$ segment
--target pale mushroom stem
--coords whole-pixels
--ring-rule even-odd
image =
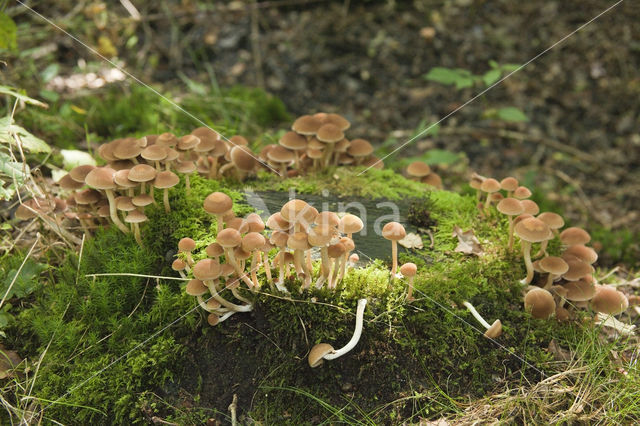
[[[330,279],[329,287],[333,289],[335,289],[339,283],[339,279],[338,275],[341,268],[342,263],[344,259],[342,256],[338,256],[334,261],[333,268],[333,272]]]
[[[110,216],[113,222],[122,232],[126,234],[130,232],[128,228],[123,224],[119,218],[117,213],[115,201],[113,191],[107,188],[105,191],[108,199],[109,205]]]
[[[231,291],[235,298],[245,303],[250,305],[251,303],[251,301],[250,301],[239,294],[238,290],[235,288],[231,287]]]
[[[463,304],[471,313],[475,318],[478,322],[480,322],[487,330],[492,326],[485,320],[484,320],[474,307],[469,302],[465,301],[464,300]]]
[[[534,255],[534,257],[538,257],[547,254],[546,249],[548,246],[548,244],[549,240],[545,240],[541,242],[541,243],[539,251]]]
[[[191,189],[189,175],[185,175],[185,182],[186,192],[189,197],[191,194]]]
[[[210,161],[209,174],[209,178],[214,180],[217,176],[218,157],[210,157],[209,156],[208,161]]]
[[[266,253],[265,251],[263,254],[262,252],[263,262],[263,266],[265,270],[266,276],[269,283],[273,290],[273,280],[271,270],[271,266],[267,251]]]
[[[513,247],[514,241],[514,229],[513,218],[510,214],[508,217],[509,226],[508,230],[509,234],[508,246],[508,250],[511,251]]]
[[[559,276],[551,273],[549,273],[548,276],[547,280],[543,288],[548,290],[553,285],[553,281]]]
[[[321,268],[322,274],[325,278],[325,279],[329,276],[331,264],[330,261],[328,254],[328,246],[324,245],[326,246],[321,247]]]
[[[219,233],[223,230],[224,224],[223,215],[221,214],[216,214],[217,229],[217,233]]]
[[[260,253],[260,251],[256,250],[253,252],[251,266],[251,277],[255,288],[260,288],[260,285],[257,278],[258,261],[258,257]]]
[[[489,208],[491,203],[491,197],[492,193],[488,192],[487,195],[486,200],[484,205],[484,209],[485,213],[487,213],[489,212]]]
[[[297,274],[300,275],[304,274],[303,263],[304,265],[304,255],[302,250],[296,249],[295,249],[293,254],[294,258],[294,264],[296,271]]]
[[[413,284],[414,278],[415,277],[412,276],[408,277],[408,287],[407,300],[409,301],[413,301],[414,299],[412,295],[413,293]]]
[[[253,288],[253,284],[244,271],[240,267],[234,254],[232,250],[228,248],[224,248],[225,255],[230,264],[233,266],[238,276],[249,288]]]
[[[534,275],[534,271],[532,263],[530,254],[531,250],[531,242],[523,240],[521,242],[523,253],[527,274],[525,278],[521,280],[521,284],[530,284],[532,280]]]
[[[394,278],[397,272],[398,263],[397,258],[397,253],[398,251],[397,246],[397,242],[396,240],[392,240],[392,267],[391,271],[392,279]]]
[[[363,327],[363,320],[365,308],[367,303],[367,299],[359,299],[357,304],[356,317],[356,323],[354,333],[351,339],[345,346],[326,355],[323,358],[327,360],[332,360],[337,358],[347,353],[354,348],[357,344],[361,336]]]
[[[170,213],[170,207],[168,195],[168,188],[165,188],[163,194],[163,203],[165,210],[166,213]]]
[[[212,280],[207,280],[203,282],[208,286],[208,287],[211,294],[220,304],[231,310],[238,312],[250,312],[253,308],[252,304],[246,305],[237,305],[225,299],[219,295]]]
[[[142,246],[141,234],[140,233],[139,224],[134,222],[132,225],[133,226],[134,234],[135,239],[137,243],[141,246]]]

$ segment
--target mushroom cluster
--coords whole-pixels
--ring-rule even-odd
[[[629,326],[622,326],[619,321],[609,317],[623,312],[630,306],[626,295],[610,286],[600,285],[596,282],[592,265],[598,258],[596,251],[587,245],[592,237],[582,228],[572,227],[561,230],[565,224],[564,219],[558,214],[551,212],[541,212],[537,204],[529,199],[531,192],[528,188],[519,185],[517,179],[508,177],[500,181],[475,174],[471,177],[470,185],[477,190],[479,199],[482,193],[487,193],[482,208],[483,212],[488,213],[492,202],[497,202],[496,210],[507,217],[509,224],[507,249],[512,251],[515,235],[519,238],[527,274],[520,282],[527,286],[524,301],[525,308],[535,318],[546,319],[554,315],[561,321],[569,319],[571,314],[565,305],[569,302],[569,309],[576,309],[589,307],[597,313],[596,318],[597,322],[615,328],[624,333],[629,333]],[[563,250],[559,256],[550,256],[547,251],[548,243],[556,238]],[[537,273],[541,276],[537,286],[531,286]],[[532,244],[539,244],[539,250],[532,256]],[[499,191],[506,191],[504,195]]]
[[[409,179],[416,180],[439,189],[442,189],[442,180],[440,176],[432,170],[430,166],[424,162],[420,161],[415,161],[408,165],[406,170],[406,174]]]
[[[265,146],[259,153],[260,159],[279,172],[282,177],[293,176],[305,172],[322,170],[330,166],[349,165],[382,168],[383,162],[373,155],[373,147],[366,139],[346,139],[345,132],[352,126],[347,119],[337,114],[320,112],[312,115],[304,115],[296,119],[291,126],[291,130],[283,134],[278,143]]]

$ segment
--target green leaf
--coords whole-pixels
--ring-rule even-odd
[[[494,60],[489,60],[489,62],[488,62],[491,68],[495,69],[500,67],[498,63]]]
[[[97,164],[94,158],[88,153],[84,151],[76,150],[66,150],[64,149],[60,151],[63,158],[63,167],[68,170],[80,165],[91,165],[96,166]]]
[[[459,89],[472,86],[474,82],[474,76],[468,70],[462,69],[452,69],[441,67],[435,67],[428,72],[424,77],[425,79],[446,85],[454,85]]]
[[[40,283],[38,279],[41,273],[47,269],[46,265],[37,262],[28,258],[18,275],[18,270],[11,270],[6,276],[4,280],[0,285],[0,293],[4,296],[15,277],[15,281],[8,294],[7,298],[17,297],[22,298],[34,292],[40,285]]]
[[[487,72],[482,76],[483,81],[487,87],[493,84],[500,79],[502,73],[500,69],[495,69],[495,68]]]
[[[522,66],[518,64],[505,64],[500,67],[504,72],[512,72],[520,68]]]
[[[15,161],[8,155],[4,153],[0,152],[0,172],[6,176],[8,176],[16,181],[21,184],[25,181],[25,176],[29,174],[30,170],[29,166],[21,162]]]
[[[460,160],[461,154],[446,150],[436,149],[431,149],[421,156],[421,160],[425,162],[430,165],[443,164],[452,164]]]
[[[48,105],[44,103],[19,92],[7,86],[0,85],[0,94],[3,94],[15,97],[17,99],[22,102],[45,108],[48,108]]]
[[[7,15],[4,12],[0,11],[0,49],[16,50],[17,48],[16,25],[12,19]]]
[[[9,144],[17,146],[17,142],[13,135],[17,135],[20,139],[22,149],[31,153],[51,153],[51,148],[47,143],[33,135],[22,127],[15,124],[14,123],[10,116],[0,118],[0,143]]]
[[[528,117],[519,109],[515,107],[506,107],[498,109],[497,113],[497,117],[502,120],[512,122],[525,122],[529,121]]]

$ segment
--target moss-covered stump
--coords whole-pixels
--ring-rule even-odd
[[[155,418],[182,423],[199,423],[211,418],[227,422],[233,394],[238,395],[238,416],[270,424],[297,424],[336,422],[379,424],[417,421],[459,411],[461,403],[524,381],[535,382],[553,373],[547,346],[552,339],[570,347],[579,335],[589,335],[579,323],[534,320],[523,311],[520,279],[525,275],[522,259],[506,250],[507,221],[495,213],[483,218],[477,209],[475,196],[436,191],[391,172],[371,170],[359,177],[355,171],[338,170],[324,175],[283,180],[270,176],[241,184],[192,178],[192,196],[186,197],[180,187],[172,191],[170,215],[161,209],[149,210],[149,223],[143,227],[143,249],[129,236],[112,229],[97,233],[53,275],[52,283],[42,289],[33,307],[25,309],[8,330],[8,343],[21,349],[33,364],[42,355],[32,390],[45,417],[72,424],[103,424],[151,421]],[[389,200],[413,199],[413,212],[428,212],[432,246],[425,235],[425,249],[401,251],[401,261],[418,264],[413,303],[405,303],[406,280],[389,281],[388,258],[366,261],[351,271],[335,291],[325,289],[299,293],[300,282],[287,281],[291,294],[272,293],[265,284],[259,292],[242,291],[256,305],[252,313],[239,313],[213,328],[207,325],[206,314],[184,290],[184,284],[169,267],[180,238],[189,236],[196,241],[195,259],[204,257],[204,248],[215,239],[216,220],[201,209],[205,196],[214,191],[224,191],[234,199],[236,215],[251,212],[241,191],[245,186],[260,190],[296,189],[299,194],[329,192],[343,196],[384,197]],[[363,337],[351,353],[311,370],[306,358],[313,344],[324,342],[340,347],[350,339],[354,325],[356,300],[367,297]],[[484,338],[482,329],[461,302],[470,301],[487,320],[501,319],[505,333],[494,341]],[[456,226],[473,231],[483,245],[480,257],[456,252],[457,239],[452,234]],[[367,247],[355,247],[366,255]]]

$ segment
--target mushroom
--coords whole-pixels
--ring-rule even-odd
[[[515,191],[519,185],[519,183],[517,179],[513,177],[507,177],[503,179],[500,182],[501,189],[506,191],[507,193],[507,197],[511,197],[514,190]]]
[[[90,187],[96,189],[103,190],[105,193],[109,202],[109,209],[110,217],[114,224],[124,233],[130,233],[129,229],[122,223],[117,214],[115,200],[113,191],[116,187],[114,180],[115,170],[107,167],[101,167],[97,168],[94,168],[87,173],[85,179],[85,183]]]
[[[566,246],[580,245],[584,245],[588,243],[591,239],[590,235],[586,231],[581,228],[577,227],[571,227],[566,229],[559,234],[559,238],[562,243]]]
[[[407,277],[408,283],[408,290],[406,300],[409,302],[413,301],[414,299],[412,295],[413,291],[413,286],[414,278],[417,272],[417,266],[413,263],[409,262],[404,264],[400,267],[400,272],[403,276]]]
[[[524,302],[525,310],[531,313],[534,318],[541,319],[546,319],[556,312],[556,303],[551,293],[544,289],[538,287],[534,287],[525,295]]]
[[[499,182],[495,179],[491,178],[486,178],[482,183],[480,187],[481,191],[486,192],[487,196],[484,205],[484,211],[486,215],[489,211],[489,209],[491,202],[491,195],[496,192],[500,190],[501,187]]]
[[[552,285],[554,280],[564,274],[569,270],[569,266],[562,258],[553,256],[547,256],[539,261],[539,266],[541,270],[549,274],[544,288],[549,289]]]
[[[191,195],[190,175],[196,171],[196,164],[192,161],[179,161],[175,166],[175,170],[179,173],[183,174],[185,177],[185,186],[187,195]]]
[[[300,152],[304,152],[307,148],[307,139],[303,136],[293,131],[289,131],[284,134],[279,140],[279,144],[285,148],[294,152],[294,162],[295,168],[300,169]]]
[[[419,180],[424,177],[428,176],[431,172],[430,166],[424,162],[420,161],[415,161],[408,165],[406,172],[409,178],[415,180]]]
[[[233,249],[241,245],[242,237],[238,230],[231,228],[226,228],[219,232],[216,238],[218,243],[223,247],[226,259],[234,268],[239,278],[242,279],[249,288],[253,288],[253,284],[249,279],[244,271],[237,262]]]
[[[547,224],[553,233],[555,235],[559,234],[557,230],[564,226],[564,222],[563,218],[559,215],[555,213],[551,212],[543,212],[538,215],[537,218]],[[535,257],[545,254],[549,239],[542,242],[541,245],[540,250],[536,253]],[[523,200],[523,204],[527,200]]]
[[[211,194],[204,200],[203,207],[205,211],[216,216],[217,226],[217,233],[220,233],[223,229],[224,220],[223,218],[225,214],[232,210],[233,202],[229,196],[221,192],[215,192]]]
[[[186,254],[187,262],[189,266],[193,266],[194,262],[192,258],[191,253],[196,248],[196,244],[194,240],[190,238],[186,237],[181,239],[178,243],[178,251]]]
[[[251,276],[253,284],[255,288],[261,288],[257,278],[257,270],[259,266],[258,261],[258,257],[260,254],[260,249],[265,245],[266,241],[263,235],[257,232],[250,232],[242,238],[242,249],[252,254],[251,271]]]
[[[520,282],[523,284],[528,284],[532,281],[534,273],[531,260],[531,243],[538,242],[548,239],[552,234],[548,226],[543,222],[535,218],[531,217],[518,222],[515,226],[514,230],[516,235],[520,236],[524,259],[527,271],[527,276]]]
[[[392,267],[391,271],[392,279],[395,277],[397,269],[398,264],[397,259],[397,242],[402,239],[406,236],[406,232],[404,227],[400,223],[396,222],[390,222],[385,224],[382,230],[382,236],[386,239],[392,241]]]
[[[481,325],[488,330],[484,334],[485,337],[492,339],[499,337],[502,333],[502,325],[499,319],[495,320],[493,324],[490,325],[477,311],[471,303],[464,301],[463,304],[470,312]]]
[[[139,210],[135,209],[130,211],[126,217],[125,222],[132,224],[135,238],[138,244],[142,247],[142,242],[140,233],[139,224],[148,220],[147,216]]]
[[[503,198],[497,205],[497,210],[501,213],[507,215],[508,219],[509,226],[508,231],[509,235],[508,242],[508,250],[512,250],[514,241],[513,232],[513,228],[514,224],[513,217],[521,214],[525,211],[520,200],[513,198]]]
[[[314,346],[309,353],[308,360],[310,367],[314,368],[320,366],[324,360],[332,360],[344,355],[354,348],[357,344],[361,336],[363,325],[363,320],[365,308],[367,303],[367,299],[358,299],[356,314],[356,324],[354,332],[349,342],[343,347],[337,350],[336,350],[330,345],[325,343],[321,343]]]
[[[616,315],[625,311],[629,305],[627,297],[623,293],[608,285],[604,285],[597,288],[595,296],[590,301],[591,308],[597,312],[609,315]]]
[[[156,169],[149,165],[145,164],[140,164],[131,168],[128,175],[128,179],[134,182],[140,183],[141,185],[140,193],[143,194],[145,193],[145,187],[146,183],[151,181],[155,178],[157,173]],[[153,198],[153,194],[151,191],[150,194]],[[151,190],[154,188],[151,186]]]
[[[163,189],[163,203],[166,214],[170,212],[170,206],[169,202],[168,193],[169,188],[176,186],[179,182],[179,177],[174,173],[170,171],[162,171],[157,173],[153,186],[159,189]]]

